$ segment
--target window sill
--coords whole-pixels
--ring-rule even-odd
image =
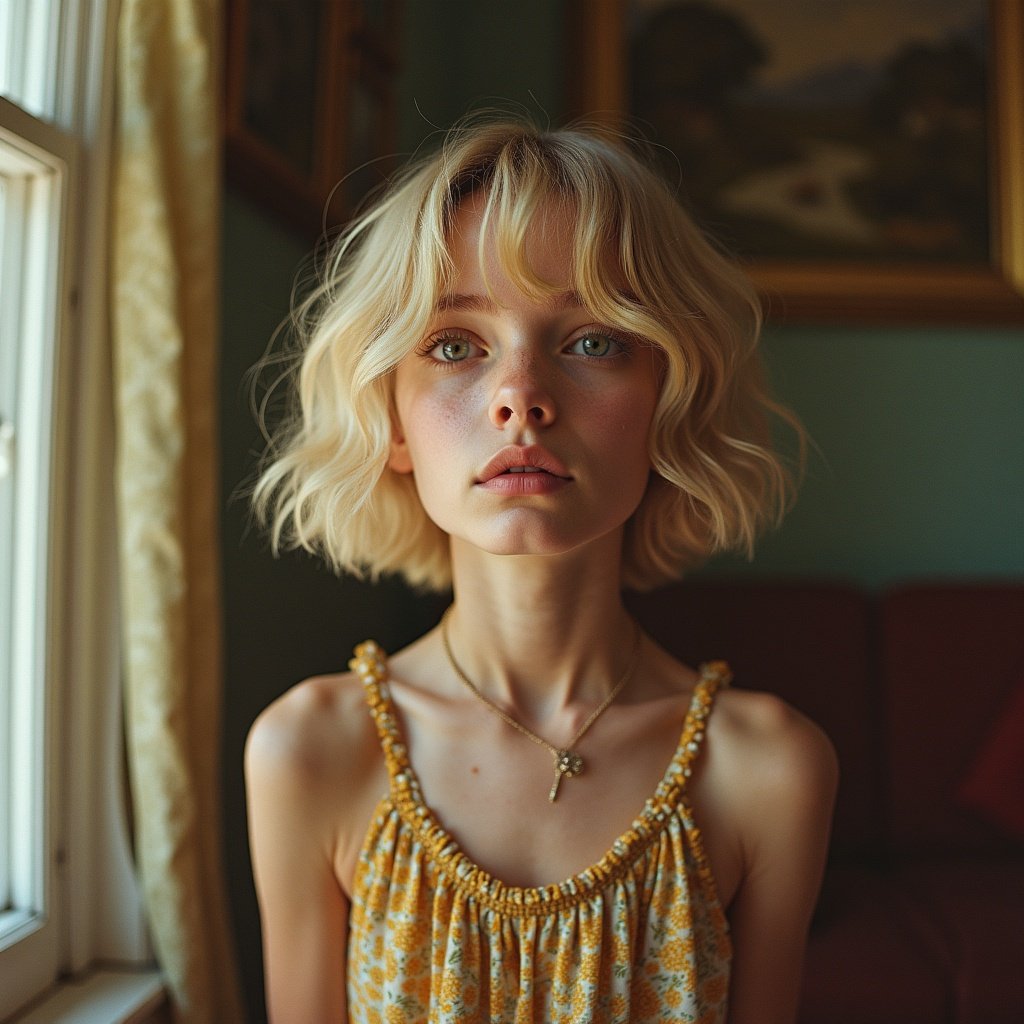
[[[14,1018],[11,1024],[160,1024],[171,1019],[162,976],[158,970],[136,971],[97,970],[80,979],[63,982],[21,1015]]]

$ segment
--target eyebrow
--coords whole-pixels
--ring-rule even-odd
[[[455,294],[443,294],[438,300],[435,308],[436,312],[456,311],[480,312],[495,315],[501,309],[489,296],[476,294]],[[585,308],[586,304],[579,293],[575,291],[567,291],[554,296],[549,304],[552,310],[558,311],[576,308]]]

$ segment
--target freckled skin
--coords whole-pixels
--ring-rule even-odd
[[[398,422],[390,465],[397,472],[414,472],[420,498],[430,518],[452,536],[493,554],[558,555],[619,531],[640,503],[649,476],[648,433],[658,391],[655,355],[648,345],[613,342],[606,356],[583,354],[579,342],[585,334],[611,331],[580,305],[561,306],[528,297],[502,272],[492,243],[484,248],[486,279],[477,258],[482,203],[470,199],[456,217],[451,253],[457,270],[452,291],[459,296],[487,297],[490,284],[495,307],[441,310],[431,324],[424,344],[404,359],[396,371],[395,397]],[[572,482],[552,494],[517,496],[491,493],[478,486],[478,474],[491,457],[506,445],[541,444],[565,465]],[[539,226],[531,225],[526,253],[539,274],[568,294],[572,223],[552,208]],[[471,352],[458,362],[438,358],[439,349],[448,338]]]

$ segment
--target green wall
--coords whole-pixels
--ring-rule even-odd
[[[405,3],[404,71],[399,116],[400,146],[404,150],[415,148],[433,127],[444,127],[467,112],[468,106],[515,106],[543,119],[548,115],[556,121],[563,109],[563,60],[562,2],[547,0],[524,0],[484,3],[466,0],[420,0]]]
[[[753,564],[722,558],[709,569],[717,573],[837,576],[874,587],[909,578],[1024,576],[1024,330],[917,328],[840,329],[823,326],[770,329],[765,340],[765,353],[778,394],[797,411],[816,443],[797,505],[779,532],[766,537]]]
[[[764,349],[778,395],[799,413],[817,444],[799,501],[782,529],[764,540],[754,563],[728,558],[714,560],[705,574],[838,577],[875,588],[897,580],[926,577],[1024,577],[1024,330],[977,328],[847,328],[825,325],[770,329]],[[429,627],[440,602],[415,598],[397,583],[377,588],[335,579],[303,556],[272,560],[262,539],[248,524],[243,502],[227,500],[249,470],[260,444],[241,381],[288,308],[291,282],[311,240],[297,239],[229,189],[224,210],[222,383],[223,555],[226,635],[226,708],[223,756],[226,850],[234,917],[251,1021],[263,1020],[257,916],[246,846],[241,760],[245,733],[256,714],[286,688],[306,675],[343,668],[352,644],[371,635],[392,650]],[[508,101],[557,123],[562,114],[564,69],[560,4],[534,0],[505,5],[408,0],[403,40],[405,63],[400,102],[401,152],[411,152],[432,130],[462,114],[468,106]]]

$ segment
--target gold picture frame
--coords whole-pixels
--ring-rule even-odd
[[[903,254],[866,263],[854,259],[774,257],[763,253],[749,257],[749,269],[764,298],[769,318],[786,321],[1024,324],[1024,0],[990,0],[979,9],[987,24],[988,68],[985,111],[987,226],[982,258],[975,261],[912,258]],[[572,76],[570,102],[574,114],[618,131],[646,134],[647,126],[630,104],[630,17],[635,25],[637,9],[666,7],[666,0],[647,0],[646,5],[623,0],[576,0],[568,5],[567,36],[575,41],[582,73]],[[790,29],[801,2],[823,7],[818,0],[778,0],[763,7],[763,18],[771,18],[781,5],[790,10]],[[888,11],[899,6],[899,0],[883,0]]]

